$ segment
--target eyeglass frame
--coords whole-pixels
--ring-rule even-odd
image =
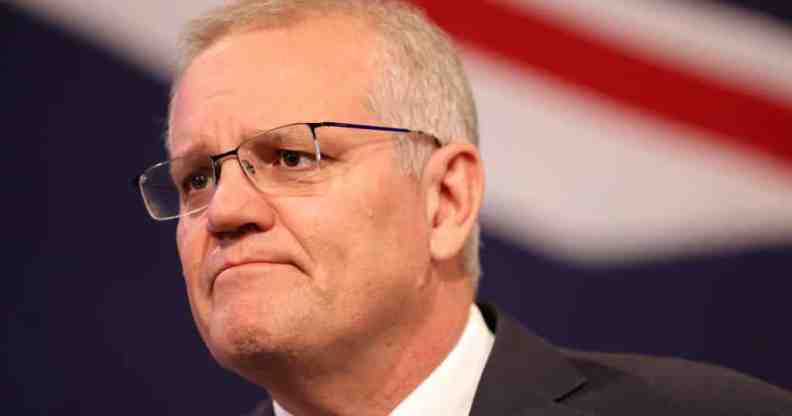
[[[403,128],[363,124],[326,121],[321,122],[299,122],[291,123],[272,128],[262,132],[241,142],[235,148],[225,152],[214,155],[209,155],[208,158],[212,164],[212,172],[215,181],[219,181],[220,171],[220,161],[230,156],[234,156],[239,163],[241,163],[238,152],[241,147],[248,142],[257,138],[266,133],[283,128],[301,125],[309,126],[316,149],[317,162],[321,162],[321,152],[316,130],[321,127],[333,127],[363,130],[378,131],[400,133],[413,133],[432,138],[434,146],[441,147],[444,145],[435,135],[419,130],[415,130]],[[157,221],[167,221],[200,212],[208,207],[208,205],[194,210],[190,212],[171,217],[161,218],[155,218],[143,191],[143,179],[147,171],[162,165],[172,162],[173,158],[157,163],[147,168],[141,173],[132,178],[131,183],[132,187],[138,191],[146,207],[150,217]],[[247,174],[245,176],[252,181]],[[240,167],[244,170],[244,166]]]

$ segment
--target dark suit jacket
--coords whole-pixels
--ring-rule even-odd
[[[511,415],[536,416],[630,415],[635,416],[672,415],[722,415],[792,416],[792,394],[758,380],[727,369],[683,360],[635,355],[595,353],[558,349],[531,333],[517,322],[488,305],[479,305],[486,322],[496,335],[494,344],[481,378],[470,415],[477,416]],[[271,401],[264,401],[249,416],[273,416]]]

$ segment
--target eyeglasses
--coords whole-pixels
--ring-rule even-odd
[[[443,145],[436,137],[419,131],[400,128],[333,122],[309,122],[284,125],[256,135],[242,142],[237,148],[220,154],[208,156],[187,156],[176,158],[153,165],[133,180],[133,186],[139,188],[147,210],[153,219],[163,221],[177,218],[199,212],[208,206],[216,190],[221,174],[221,161],[228,157],[235,157],[242,171],[255,187],[262,192],[285,196],[318,194],[322,192],[332,177],[338,172],[333,158],[323,154],[320,145],[323,137],[331,137],[335,135],[319,135],[318,130],[349,129],[399,133],[414,133],[431,138],[437,147]]]

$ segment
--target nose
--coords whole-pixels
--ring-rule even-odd
[[[210,232],[221,239],[237,238],[251,232],[262,232],[271,229],[275,220],[275,213],[269,202],[262,193],[257,190],[243,172],[236,158],[231,157],[219,161],[216,167],[218,171],[218,182],[214,193],[207,209],[208,220],[207,225]],[[222,168],[222,175],[219,174]]]

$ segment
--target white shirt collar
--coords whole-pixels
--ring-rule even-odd
[[[456,416],[469,414],[480,378],[494,342],[494,336],[487,326],[477,306],[472,303],[468,321],[461,337],[449,354],[435,370],[409,395],[391,412],[390,416],[434,415],[439,416]],[[277,403],[273,401],[275,416],[292,416]]]

